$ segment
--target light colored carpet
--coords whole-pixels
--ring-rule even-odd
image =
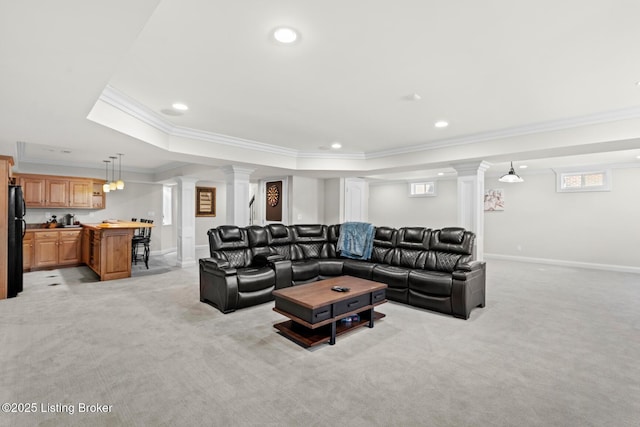
[[[640,275],[499,261],[488,261],[487,308],[474,310],[467,321],[394,303],[383,304],[378,310],[388,315],[371,329],[363,328],[338,338],[336,345],[305,349],[278,334],[272,325],[285,319],[272,310],[273,302],[224,315],[211,306],[199,302],[197,269],[158,268],[154,274],[107,282],[95,282],[95,276],[85,267],[25,273],[25,291],[17,298],[0,301],[0,402],[37,403],[38,413],[0,413],[0,426],[192,426],[196,425],[239,426],[638,426],[640,409]],[[78,413],[80,403],[113,405],[107,414]],[[41,413],[42,405],[70,405],[75,411]]]

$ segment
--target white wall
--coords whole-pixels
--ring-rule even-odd
[[[556,193],[555,173],[550,171],[545,173],[524,175],[525,182],[516,184],[499,183],[496,177],[485,177],[485,189],[503,188],[505,197],[505,211],[484,212],[484,244],[485,258],[505,258],[634,271],[640,271],[640,252],[637,247],[640,240],[640,205],[637,186],[640,181],[640,168],[613,168],[612,192]],[[370,185],[369,219],[375,226],[422,226],[436,228],[456,225],[457,219],[456,180],[438,181],[438,196],[429,198],[408,198],[407,183],[394,183]]]
[[[325,183],[323,179],[319,179],[296,176],[293,176],[291,180],[291,215],[293,224],[315,224],[324,223],[324,205]]]
[[[340,178],[333,178],[329,179],[324,179],[324,185],[325,189],[323,201],[323,213],[325,221],[324,221],[327,225],[334,224],[338,224],[343,222],[343,218],[342,214],[343,206],[344,194],[342,186],[343,186],[344,180]]]
[[[505,210],[498,212],[485,212],[485,252],[489,259],[492,255],[548,259],[577,263],[598,264],[606,266],[619,266],[640,267],[640,252],[637,247],[640,240],[640,207],[637,186],[640,181],[640,168],[612,169],[612,192],[556,193],[555,173],[524,176],[526,182],[510,185],[498,182],[496,178],[486,178],[484,188],[504,188]]]
[[[457,225],[457,180],[438,180],[437,185],[437,197],[409,197],[409,184],[405,182],[396,182],[385,184],[369,184],[369,222],[377,226],[388,226],[398,228],[408,226],[421,226],[431,228],[440,228]]]

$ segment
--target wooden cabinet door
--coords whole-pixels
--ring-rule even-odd
[[[46,201],[45,178],[38,178],[22,177],[19,181],[22,187],[24,200],[27,207],[44,207]]]
[[[23,271],[29,271],[33,266],[33,254],[34,242],[33,237],[34,237],[32,232],[26,232],[23,241]]]
[[[69,181],[62,179],[46,179],[46,207],[69,207]]]
[[[38,268],[43,267],[54,266],[58,264],[58,232],[38,232],[34,237],[34,267]]]
[[[59,231],[58,254],[58,264],[61,265],[76,264],[80,263],[81,253],[81,230],[72,230],[68,231]]]
[[[88,180],[69,180],[69,207],[86,208],[90,208],[92,204],[93,182]]]

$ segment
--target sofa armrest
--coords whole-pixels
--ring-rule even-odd
[[[280,289],[292,286],[292,261],[283,259],[279,260],[270,262],[270,267],[274,270],[276,278],[276,283],[275,288]]]
[[[237,274],[237,269],[229,267],[230,265],[228,261],[217,258],[203,258],[199,260],[199,262],[202,270],[212,274],[233,275]]]
[[[271,263],[278,262],[276,261],[281,261],[285,260],[285,257],[283,255],[277,254],[273,254],[266,257],[268,262]]]
[[[286,259],[283,255],[278,254],[264,255],[260,254],[253,257],[252,266],[256,267],[273,266],[274,263]]]
[[[485,307],[486,271],[486,262],[474,261],[473,262],[462,264],[464,267],[459,266],[452,274],[453,281],[451,298],[453,315],[467,320],[473,307]]]
[[[466,273],[480,270],[484,268],[485,263],[481,261],[473,261],[469,262],[459,263],[456,268],[453,272],[454,278],[456,274],[461,274],[461,280],[464,280]]]
[[[232,312],[237,308],[238,302],[238,288],[236,268],[219,268],[218,264],[215,259],[207,258],[205,259],[200,259],[199,277],[200,281],[200,301],[209,303],[218,308],[221,312],[226,313]]]

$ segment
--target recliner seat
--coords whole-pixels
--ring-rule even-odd
[[[272,292],[275,288],[276,280],[275,271],[267,265],[253,266],[254,255],[250,247],[247,229],[231,226],[222,226],[208,231],[210,247],[210,258],[200,260],[200,301],[208,301],[225,313],[233,311],[237,308],[247,307],[273,300]]]

